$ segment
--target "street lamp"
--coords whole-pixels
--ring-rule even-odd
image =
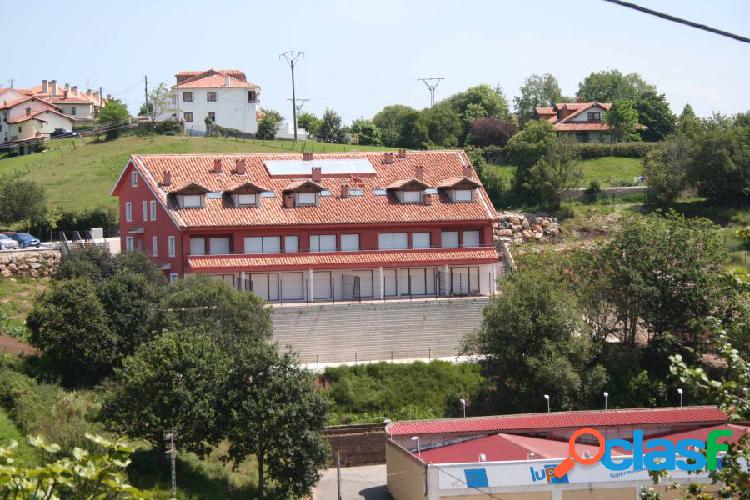
[[[605,400],[605,404],[604,406],[605,412],[608,408],[608,396],[609,396],[608,392],[604,392],[603,395]]]
[[[420,445],[420,441],[418,436],[415,436],[411,438],[412,441],[416,441],[417,446],[418,458],[421,459],[421,452]]]
[[[678,388],[677,391],[680,397],[680,407],[684,406],[683,405],[683,390],[682,388]]]
[[[547,411],[549,414],[550,410],[550,397],[548,394],[544,394],[543,396],[546,401],[547,407]]]
[[[463,411],[463,418],[466,418],[466,407],[467,403],[465,399],[461,398],[460,401]]]

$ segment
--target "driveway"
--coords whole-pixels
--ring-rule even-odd
[[[385,464],[345,468],[341,468],[342,500],[388,500],[392,498],[387,491],[386,484],[387,473]],[[337,472],[335,467],[325,470],[318,485],[313,492],[313,500],[337,500]]]

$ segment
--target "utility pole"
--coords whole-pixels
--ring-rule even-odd
[[[174,429],[169,432],[165,432],[164,438],[167,443],[168,447],[166,451],[169,454],[170,458],[171,486],[172,498],[177,499],[176,479],[176,449],[174,440],[175,436],[175,432]]]
[[[428,89],[430,93],[431,107],[434,106],[435,98],[435,91],[439,84],[441,80],[446,79],[443,77],[428,77],[424,78],[419,78],[418,81],[422,81]]]
[[[294,67],[299,59],[304,56],[304,53],[300,51],[288,51],[279,55],[280,60],[283,58],[289,64],[291,72],[292,90],[293,117],[294,139],[295,143],[297,140],[297,112],[295,88],[294,73]]]
[[[310,101],[310,99],[306,98],[298,98],[295,100],[299,103],[296,106],[297,113],[300,114],[302,110],[305,103]],[[293,101],[293,99],[287,99],[289,102]]]
[[[341,487],[341,477],[340,456],[340,451],[337,450],[337,500],[342,500]]]
[[[99,103],[100,109],[102,106],[103,99],[102,92],[102,88],[100,85],[99,90]]]
[[[10,88],[14,88],[14,84],[15,80],[12,78],[9,80]]]
[[[148,114],[150,113],[149,106],[148,81],[147,75],[145,75],[144,78],[145,88],[144,93],[145,91],[145,105],[147,114]]]

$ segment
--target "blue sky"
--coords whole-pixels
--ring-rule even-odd
[[[54,3],[29,0],[0,0],[5,50],[0,63],[0,86],[6,86],[12,77],[18,86],[32,86],[47,78],[87,87],[87,83],[123,99],[133,113],[143,101],[143,75],[148,75],[150,85],[161,81],[172,84],[178,70],[233,67],[244,70],[252,81],[262,86],[261,105],[291,115],[289,69],[277,56],[286,49],[304,50],[305,56],[297,68],[297,97],[311,98],[305,109],[319,114],[329,106],[348,120],[371,116],[385,105],[400,103],[420,108],[430,104],[427,90],[417,77],[444,76],[436,96],[444,97],[478,83],[499,84],[510,100],[529,73],[551,72],[559,79],[565,95],[574,95],[579,81],[592,71],[612,68],[638,72],[665,93],[676,113],[689,101],[699,115],[750,110],[750,45],[681,26],[597,0],[450,1],[390,0],[241,1],[141,0]],[[640,4],[741,34],[750,35],[750,2],[743,0],[639,0]]]

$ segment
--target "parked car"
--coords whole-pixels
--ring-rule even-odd
[[[24,248],[33,247],[39,248],[41,246],[41,242],[39,239],[28,233],[9,233],[8,235],[14,240],[18,242],[20,248]]]
[[[6,234],[0,234],[0,250],[7,250],[16,249],[19,247],[19,243]]]

